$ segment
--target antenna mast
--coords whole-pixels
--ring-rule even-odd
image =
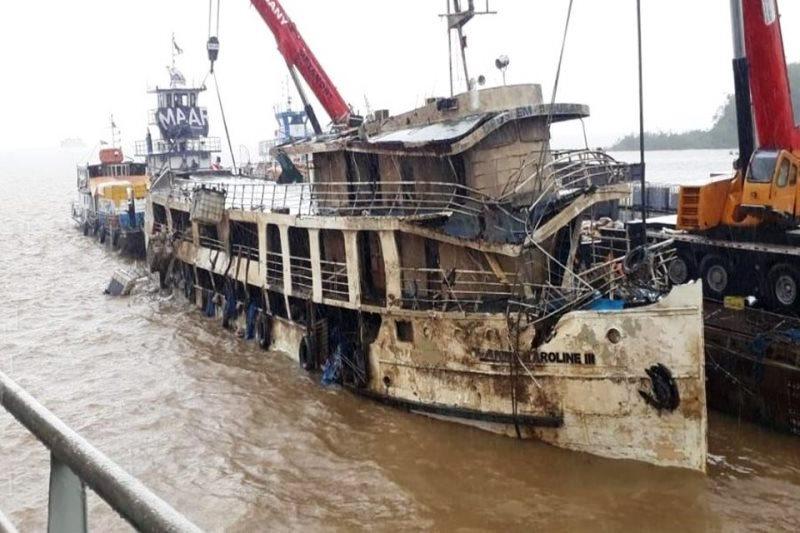
[[[110,122],[112,137],[111,135],[112,140],[111,145],[112,148],[117,148],[118,146],[117,142],[118,140],[117,138],[118,130],[114,120],[113,114],[111,114],[110,117]]]
[[[491,11],[489,5],[489,0],[485,0],[485,7],[483,11],[476,11],[475,4],[475,0],[467,0],[467,8],[464,10],[461,9],[462,0],[452,0],[452,10],[450,0],[446,0],[447,8],[447,13],[438,15],[447,19],[448,43],[448,54],[450,78],[450,87],[451,97],[454,96],[454,84],[452,50],[452,33],[454,29],[457,32],[466,85],[468,91],[472,89],[472,84],[469,75],[467,60],[466,56],[467,40],[463,30],[464,26],[476,15],[492,15],[497,14],[497,11]]]

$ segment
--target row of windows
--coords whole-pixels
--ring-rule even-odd
[[[171,108],[180,106],[187,107],[193,107],[196,105],[197,95],[194,93],[174,92],[158,93],[158,105],[162,108]]]

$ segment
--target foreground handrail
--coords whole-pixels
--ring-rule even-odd
[[[85,530],[86,526],[84,484],[88,486],[136,529],[142,531],[199,532],[199,528],[161,499],[140,482],[71,429],[5,374],[0,371],[0,404],[51,451],[51,469],[48,526],[48,532],[73,530],[72,526],[78,523],[78,528]],[[79,479],[77,484],[72,480],[76,475]],[[80,492],[76,494],[72,489],[77,488]]]

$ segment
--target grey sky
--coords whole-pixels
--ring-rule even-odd
[[[126,148],[146,134],[147,111],[155,105],[146,88],[166,84],[172,32],[185,51],[178,64],[188,79],[202,80],[208,67],[205,55],[208,7],[207,0],[46,0],[35,2],[4,0],[0,12],[4,73],[0,93],[3,123],[0,140],[3,149],[57,145],[62,138],[80,136],[89,144],[108,136],[108,115],[114,112]],[[426,97],[448,94],[446,31],[437,14],[444,10],[445,0],[282,0],[284,6],[348,102],[364,112],[366,95],[371,107],[400,112],[422,103]],[[647,129],[681,131],[709,126],[715,111],[732,87],[728,0],[644,0]],[[593,116],[586,122],[590,145],[604,145],[637,128],[635,29],[635,0],[576,0],[557,101],[590,103]],[[217,70],[234,143],[247,145],[254,158],[257,141],[271,137],[275,128],[272,107],[285,99],[287,75],[273,38],[248,0],[222,0],[220,37],[222,48]],[[477,18],[467,26],[471,73],[486,75],[489,85],[501,83],[493,59],[502,53],[511,56],[508,83],[541,82],[547,99],[551,92],[568,0],[490,0],[499,15]],[[800,38],[786,31],[800,22],[800,2],[781,0],[788,60],[800,60]],[[559,126],[554,133],[560,145],[582,144],[579,125]],[[211,114],[212,135],[223,136],[215,94],[209,90],[203,99]]]

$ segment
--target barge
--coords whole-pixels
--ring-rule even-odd
[[[431,99],[425,106],[395,117],[379,112],[372,121],[275,148],[292,157],[310,157],[312,174],[299,183],[277,183],[245,177],[170,172],[154,183],[147,200],[146,231],[150,266],[206,313],[264,348],[289,354],[305,371],[319,370],[359,394],[405,409],[592,454],[705,471],[707,420],[703,355],[702,292],[699,283],[670,287],[665,276],[671,254],[668,246],[639,247],[622,257],[608,257],[582,244],[581,226],[596,207],[629,195],[626,176],[630,168],[597,151],[554,152],[549,149],[549,124],[588,116],[588,107],[576,104],[545,104],[538,84],[473,90],[450,98]]]

